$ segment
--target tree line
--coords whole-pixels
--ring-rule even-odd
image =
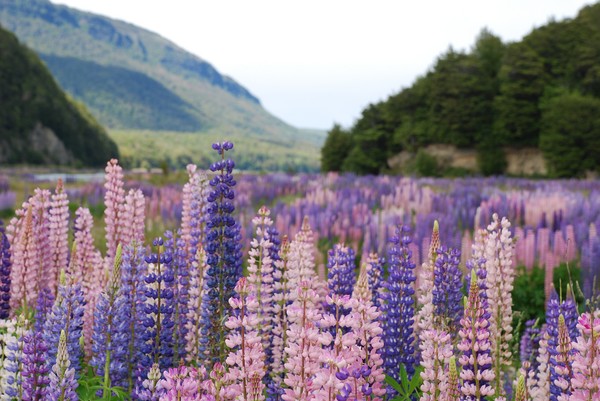
[[[337,124],[330,130],[322,150],[322,171],[352,171],[358,174],[376,174],[388,171],[387,159],[403,150],[415,153],[426,145],[437,143],[477,149],[479,168],[484,175],[501,174],[506,167],[505,147],[537,147],[543,151],[551,175],[558,177],[582,176],[589,171],[600,171],[600,57],[600,3],[583,8],[576,18],[559,21],[550,20],[547,24],[535,29],[519,42],[505,43],[486,28],[481,31],[470,51],[460,51],[450,48],[437,59],[432,68],[411,85],[381,102],[367,106],[353,126],[346,129]]]

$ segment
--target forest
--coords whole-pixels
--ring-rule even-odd
[[[429,71],[417,78],[413,84],[381,102],[368,105],[350,129],[335,125],[328,133],[322,152],[321,170],[351,172],[359,174],[377,174],[389,171],[388,158],[404,150],[416,154],[414,169],[418,175],[441,175],[430,156],[421,151],[428,144],[446,144],[477,150],[479,172],[485,175],[504,174],[506,166],[506,149],[529,147],[541,149],[548,165],[548,175],[555,177],[578,177],[600,169],[600,159],[596,156],[600,150],[600,3],[583,8],[576,18],[559,21],[550,20],[547,24],[537,28],[518,42],[506,43],[486,28],[482,29],[469,52],[450,48],[438,57]]]

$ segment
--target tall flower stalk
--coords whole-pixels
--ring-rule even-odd
[[[209,181],[212,189],[208,197],[209,204],[207,211],[210,217],[206,225],[207,230],[205,250],[207,254],[208,269],[205,284],[205,299],[202,305],[202,317],[205,332],[211,334],[203,337],[203,352],[208,356],[207,365],[211,365],[217,361],[223,362],[226,356],[225,337],[225,330],[222,322],[226,321],[231,313],[231,308],[228,303],[229,298],[233,295],[235,286],[241,275],[241,259],[240,228],[231,214],[236,210],[232,202],[235,196],[233,188],[236,184],[232,174],[235,163],[230,159],[225,159],[225,152],[234,148],[232,142],[214,143],[212,148],[220,154],[221,160],[212,164],[210,170],[217,174]]]
[[[69,355],[67,337],[63,329],[60,334],[57,350],[56,362],[52,365],[52,369],[50,373],[50,381],[48,391],[48,401],[78,401],[78,397],[75,391],[78,386],[75,376],[75,369],[71,367],[72,357]]]
[[[10,290],[11,282],[10,275],[11,271],[10,250],[10,244],[6,235],[2,221],[0,221],[0,320],[9,318],[10,312]]]

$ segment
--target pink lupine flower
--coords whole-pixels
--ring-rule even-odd
[[[546,401],[550,399],[550,355],[548,349],[548,342],[550,337],[546,329],[544,329],[541,335],[537,359],[538,364],[537,373],[535,377],[535,382],[530,391],[533,401]]]
[[[433,327],[434,306],[433,303],[434,274],[435,262],[437,258],[437,250],[440,246],[439,223],[435,220],[429,247],[428,255],[421,267],[418,277],[417,300],[418,300],[415,318],[415,328],[419,336],[419,340],[422,341],[420,333],[423,331]]]
[[[487,273],[487,292],[490,314],[490,334],[492,357],[494,366],[496,397],[504,394],[503,378],[505,369],[511,365],[512,354],[510,348],[510,342],[512,338],[512,295],[513,283],[516,273],[513,264],[513,253],[514,243],[511,237],[510,229],[510,223],[505,217],[500,221],[498,215],[494,213],[492,223],[487,227],[488,234],[485,241],[485,266]]]
[[[60,271],[67,268],[69,250],[68,245],[68,232],[69,218],[68,199],[61,179],[59,178],[55,192],[52,197],[48,214],[49,224],[50,262],[49,269],[45,274],[47,287],[53,289],[57,286],[58,276]]]
[[[202,309],[205,276],[208,266],[206,262],[206,253],[201,245],[198,248],[197,255],[191,265],[189,271],[189,276],[190,282],[188,291],[189,295],[186,326],[187,330],[186,337],[186,362],[199,362],[205,358],[199,355],[201,332],[202,325],[200,312]]]
[[[125,202],[123,208],[123,212],[122,235],[121,240],[122,246],[129,245],[133,242],[140,244],[144,244],[145,232],[145,197],[140,189],[131,189],[125,198]]]
[[[421,401],[434,401],[448,397],[449,390],[448,377],[446,374],[446,367],[450,362],[452,355],[452,350],[451,337],[449,333],[435,329],[422,331],[422,337],[423,341],[420,344],[422,363],[424,370],[421,374],[423,381],[421,388],[422,392]]]
[[[259,321],[256,314],[249,312],[257,309],[257,300],[250,295],[253,291],[252,286],[245,277],[241,277],[236,285],[235,290],[239,297],[230,298],[229,303],[233,310],[240,312],[229,317],[225,325],[230,330],[225,343],[231,350],[225,362],[231,367],[229,371],[235,381],[228,387],[236,393],[236,399],[243,401],[257,401],[264,400],[264,386],[262,379],[266,372],[264,363],[265,355],[262,344],[257,332]],[[259,398],[250,398],[256,394]]]
[[[201,366],[199,368],[180,366],[177,368],[171,368],[163,373],[164,379],[160,380],[158,386],[164,391],[160,397],[159,401],[205,401],[214,400],[214,386],[208,376],[205,368]]]
[[[584,313],[579,318],[577,326],[581,334],[572,345],[575,351],[574,359],[572,364],[573,374],[571,382],[573,391],[569,398],[570,401],[596,401],[600,400],[600,313],[596,313],[595,318],[589,313]]]
[[[106,255],[109,260],[113,260],[118,243],[122,243],[123,237],[123,232],[125,228],[125,221],[123,217],[125,206],[125,195],[122,168],[119,165],[117,159],[111,159],[107,164],[105,171],[105,182],[104,186],[106,190],[104,199],[105,207],[104,218],[105,216],[107,254]]]
[[[288,341],[285,351],[287,357],[285,365],[287,372],[284,382],[287,387],[282,397],[286,401],[300,401],[309,400],[314,390],[313,376],[319,371],[319,358],[322,351],[321,344],[331,341],[318,330],[317,322],[321,320],[321,313],[315,308],[316,293],[311,287],[310,283],[306,281],[301,281],[295,290],[296,294],[294,302],[288,308],[288,315],[291,323],[287,331]]]
[[[287,336],[287,332],[289,324],[288,320],[287,309],[290,303],[290,288],[288,283],[289,277],[288,267],[289,257],[289,244],[287,236],[283,236],[278,260],[274,263],[275,268],[273,274],[275,280],[273,296],[274,306],[273,314],[274,316],[272,331],[273,338],[272,343],[272,355],[273,361],[271,367],[271,377],[276,386],[281,387],[285,370],[284,364],[285,354],[285,350],[288,341]]]

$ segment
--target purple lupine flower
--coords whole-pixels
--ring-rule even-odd
[[[10,278],[11,270],[11,264],[10,259],[11,255],[10,250],[10,244],[6,235],[2,221],[0,219],[0,319],[8,319],[10,312],[10,286],[11,282]]]
[[[355,253],[353,249],[342,244],[336,244],[328,253],[328,279],[327,283],[329,291],[329,295],[336,298],[351,297],[356,280],[355,275],[356,266],[355,263]],[[324,306],[326,312],[334,316],[339,320],[343,316],[350,314],[350,308],[341,306],[335,303],[326,303]],[[333,338],[336,338],[338,327],[334,326],[329,327],[329,331]],[[346,333],[348,329],[344,328],[342,333]]]
[[[82,351],[80,344],[83,328],[83,319],[85,303],[82,289],[80,283],[73,283],[70,278],[66,278],[63,270],[60,279],[60,283],[58,287],[58,294],[51,311],[48,315],[44,327],[43,335],[48,348],[48,362],[49,366],[54,366],[56,362],[58,348],[61,332],[64,331],[66,338],[66,345],[70,362],[70,369],[74,370],[75,377],[77,378],[79,374]]]
[[[389,276],[385,285],[386,291],[382,299],[382,322],[384,347],[383,352],[385,373],[399,381],[399,374],[400,364],[404,364],[406,370],[410,377],[414,374],[415,354],[415,339],[413,331],[414,315],[414,284],[416,277],[414,272],[415,266],[411,259],[412,253],[408,246],[412,240],[408,235],[409,227],[404,226],[396,228],[395,234],[390,240],[391,246],[389,252]]]
[[[460,258],[460,251],[442,246],[436,251],[437,255],[434,266],[434,285],[432,293],[432,301],[435,308],[435,314],[441,319],[441,323],[448,328],[449,332],[455,332],[459,324],[463,311],[461,286],[462,282],[462,273],[459,268]]]
[[[121,259],[122,251],[121,244],[118,244],[115,255],[115,260],[111,278],[108,283],[106,289],[98,297],[94,313],[94,328],[92,336],[92,357],[89,365],[95,368],[96,374],[105,380],[105,387],[118,386],[125,388],[127,384],[127,359],[129,327],[129,321],[127,299],[124,295],[121,283]]]
[[[210,170],[217,173],[210,181],[212,189],[207,199],[209,203],[207,210],[210,219],[206,222],[206,243],[205,248],[208,266],[202,310],[203,332],[201,351],[208,356],[207,367],[218,361],[224,362],[227,352],[225,345],[225,332],[222,322],[226,321],[231,313],[231,308],[227,302],[234,294],[234,288],[242,273],[242,262],[240,226],[236,222],[232,215],[235,208],[232,201],[235,195],[233,188],[236,184],[232,174],[235,163],[230,159],[225,159],[225,152],[233,148],[232,142],[226,141],[222,143],[216,143],[211,146],[221,155],[221,160],[212,164]]]
[[[541,333],[540,329],[537,325],[537,320],[532,319],[525,322],[526,327],[520,341],[520,359],[521,363],[528,361],[533,371],[537,370],[538,363],[537,358],[539,354],[539,342],[541,337]]]
[[[144,308],[145,315],[143,322],[145,329],[142,337],[144,341],[142,348],[143,356],[141,361],[145,368],[145,373],[156,363],[162,371],[173,366],[173,331],[175,323],[173,319],[174,305],[173,288],[175,284],[175,278],[172,271],[173,256],[168,252],[162,253],[164,242],[162,238],[158,238],[153,241],[153,245],[158,249],[157,253],[153,254],[146,258],[149,273],[145,278],[146,287],[145,291],[146,301]]]
[[[492,367],[491,350],[489,323],[490,314],[488,310],[487,301],[482,295],[476,272],[472,270],[468,297],[466,303],[459,333],[461,340],[457,346],[462,353],[458,362],[463,366],[461,376],[463,380],[461,391],[466,400],[485,400],[489,396],[494,394],[494,390],[490,384],[495,377]]]
[[[23,366],[21,374],[23,379],[22,388],[23,386],[23,401],[42,401],[46,399],[47,387],[50,381],[48,374],[50,370],[50,366],[46,362],[46,354],[48,347],[45,343],[41,332],[37,331],[31,331],[23,336],[23,358],[22,362]]]
[[[186,336],[188,331],[187,324],[188,319],[187,314],[189,299],[190,276],[185,243],[182,238],[174,238],[173,232],[165,231],[165,248],[166,252],[172,255],[171,271],[175,279],[172,287],[174,300],[173,305],[174,309],[173,314],[173,320],[175,323],[173,330],[173,360],[178,361],[186,358]]]
[[[368,284],[372,294],[372,302],[378,309],[381,308],[381,300],[385,285],[384,274],[384,270],[385,258],[379,256],[375,253],[371,253],[368,258],[367,263]]]
[[[64,330],[62,330],[59,337],[56,357],[56,361],[52,366],[52,370],[49,376],[50,380],[47,398],[48,401],[78,401],[79,399],[75,391],[78,385],[75,375],[75,369],[71,367],[72,358],[69,354],[68,349],[68,340]]]
[[[38,296],[35,315],[35,321],[34,330],[42,332],[48,315],[52,309],[55,299],[54,295],[48,287],[44,287],[39,291]]]
[[[147,271],[147,266],[144,261],[145,255],[143,247],[135,245],[125,247],[122,257],[121,273],[122,285],[122,296],[126,298],[128,325],[126,366],[127,368],[128,388],[130,392],[133,387],[133,379],[135,375],[135,371],[142,358],[143,335],[145,328],[142,323],[142,319],[145,300],[145,290],[144,277]]]

